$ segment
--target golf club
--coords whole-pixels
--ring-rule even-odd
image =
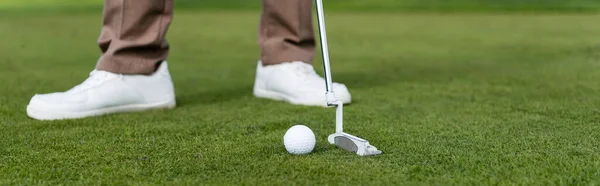
[[[316,5],[319,31],[320,35],[321,46],[325,77],[326,81],[326,100],[328,106],[336,106],[336,133],[329,135],[328,140],[331,144],[334,144],[340,148],[353,152],[360,156],[377,155],[383,153],[374,146],[370,145],[367,140],[354,136],[343,132],[343,102],[338,100],[335,95],[333,88],[332,81],[329,57],[329,52],[327,40],[323,5],[322,0],[316,0]]]

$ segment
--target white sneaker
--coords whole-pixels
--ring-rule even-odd
[[[260,60],[257,67],[256,78],[254,88],[254,94],[256,97],[286,101],[292,104],[301,105],[327,107],[326,96],[325,80],[316,73],[312,65],[302,62],[290,62],[274,65],[263,66]],[[351,95],[345,85],[337,83],[333,83],[333,88],[337,99],[347,104],[351,102]]]
[[[162,62],[157,71],[152,75],[147,76],[143,75],[122,75],[104,71],[95,70],[91,72],[89,78],[79,85],[65,92],[36,95],[32,98],[27,108],[27,114],[32,118],[40,120],[50,120],[73,119],[109,114],[114,113],[140,111],[152,109],[167,109],[174,108],[176,104],[173,84],[168,69],[167,62]]]

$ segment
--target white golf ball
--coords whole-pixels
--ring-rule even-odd
[[[297,155],[302,155],[310,153],[314,148],[316,141],[315,136],[311,129],[303,125],[297,125],[292,127],[288,130],[284,136],[284,144],[287,151],[292,154]]]

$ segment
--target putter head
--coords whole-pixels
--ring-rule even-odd
[[[340,148],[344,149],[345,150],[353,152],[360,156],[366,156],[377,155],[382,154],[382,151],[378,150],[375,146],[370,145],[368,141],[358,137],[346,133],[340,132],[342,133],[336,133],[329,135],[328,140],[331,144],[334,144]]]

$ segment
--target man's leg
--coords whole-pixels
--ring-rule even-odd
[[[150,74],[154,72],[158,63],[166,59],[169,51],[169,45],[165,38],[169,26],[173,17],[173,0],[105,0],[105,5],[102,32],[98,42],[103,54],[97,64],[97,69],[121,74]]]
[[[325,80],[315,72],[311,64],[314,57],[315,49],[315,37],[313,29],[312,6],[313,0],[263,0],[263,9],[259,31],[259,43],[261,47],[261,62],[257,67],[257,72],[254,89],[254,95],[258,97],[276,100],[283,100],[293,104],[316,106],[326,106],[325,91]],[[351,96],[345,85],[337,83],[333,86],[337,98],[345,103],[351,103]]]
[[[175,108],[175,95],[173,86],[166,62],[162,62],[167,58],[169,46],[164,37],[172,18],[173,0],[105,0],[104,23],[99,41],[102,54],[96,68],[84,82],[65,92],[35,95],[27,107],[27,115],[35,119],[43,120],[74,119],[123,112],[139,111],[153,109]]]
[[[308,63],[312,62],[314,56],[315,44],[315,37],[312,23],[312,0],[263,0],[263,10],[260,23],[259,34],[259,43],[262,49],[261,56],[263,65],[269,65],[278,64],[284,62],[300,61]]]

